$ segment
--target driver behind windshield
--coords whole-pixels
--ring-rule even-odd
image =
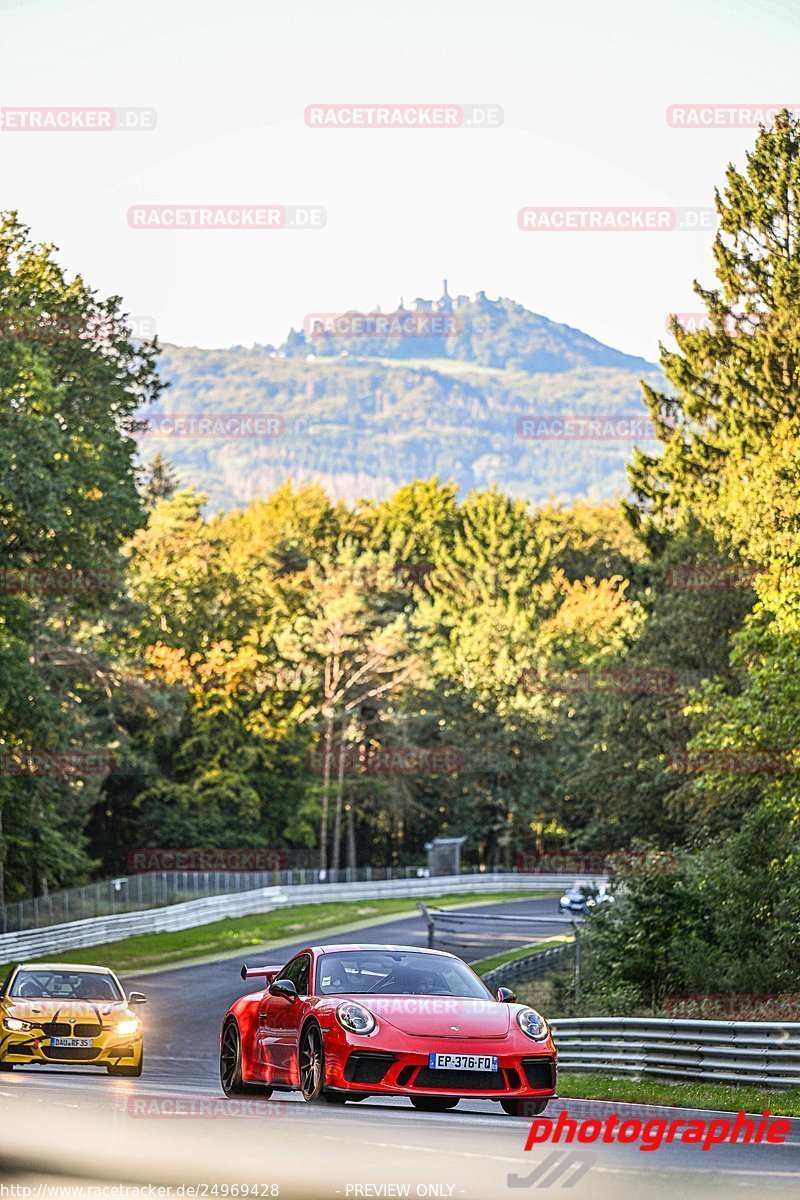
[[[51,999],[101,1001],[112,1002],[122,998],[110,978],[103,974],[91,972],[80,973],[20,971],[14,980],[9,994],[12,998],[23,999]]]
[[[463,962],[443,956],[436,964],[438,970],[432,970],[428,955],[412,952],[382,953],[365,951],[352,953],[328,953],[321,956],[317,968],[317,995],[365,994],[390,995],[441,995],[484,1000],[490,994],[483,984]]]

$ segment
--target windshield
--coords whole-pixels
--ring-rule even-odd
[[[21,999],[43,998],[64,1000],[115,1001],[125,999],[114,978],[107,974],[77,971],[23,970],[16,975],[9,993],[11,997]]]
[[[439,995],[485,1000],[491,993],[465,964],[459,960],[412,951],[357,951],[324,954],[318,961],[316,979],[316,995],[356,994],[427,995]]]

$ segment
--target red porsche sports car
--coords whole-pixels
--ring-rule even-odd
[[[516,1003],[514,993],[502,987],[495,996],[469,966],[455,956],[441,951],[382,945],[335,945],[309,948],[298,953],[283,967],[242,967],[242,978],[264,978],[265,989],[243,996],[232,1005],[223,1022],[220,1046],[220,1078],[225,1095],[300,1089],[305,1100],[342,1103],[372,1095],[407,1096],[416,1108],[443,1112],[467,1097],[497,1100],[509,1115],[536,1115],[556,1093],[556,1052],[546,1020],[531,1007]]]

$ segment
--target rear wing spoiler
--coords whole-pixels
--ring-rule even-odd
[[[268,982],[272,982],[282,969],[282,965],[274,966],[260,966],[250,967],[243,963],[240,973],[243,980],[251,978],[266,978]]]

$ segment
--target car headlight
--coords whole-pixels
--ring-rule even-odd
[[[115,1034],[119,1036],[131,1036],[137,1033],[139,1029],[140,1023],[137,1018],[120,1021],[114,1028]]]
[[[347,1002],[339,1004],[336,1011],[337,1019],[344,1029],[349,1032],[364,1035],[370,1034],[376,1028],[376,1022],[372,1013],[362,1006],[353,1002]]]
[[[8,1030],[16,1032],[30,1031],[35,1027],[31,1023],[17,1018],[9,1017],[4,1018],[4,1025]]]
[[[522,1032],[528,1037],[537,1041],[546,1040],[549,1035],[549,1026],[543,1017],[535,1010],[531,1008],[524,1008],[517,1015],[517,1022]]]
[[[563,895],[560,900],[560,905],[568,905],[570,902],[570,897],[566,895]]]

